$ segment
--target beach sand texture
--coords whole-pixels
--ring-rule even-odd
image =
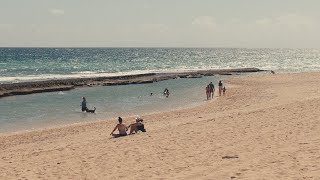
[[[229,79],[226,83],[227,93],[225,97],[215,97],[215,100],[195,108],[143,116],[148,132],[116,139],[112,139],[109,134],[118,120],[72,125],[64,127],[16,134],[5,134],[0,136],[0,179],[320,179],[320,73],[301,73],[293,74],[258,75],[249,77]],[[126,125],[135,119],[131,118],[123,118]]]

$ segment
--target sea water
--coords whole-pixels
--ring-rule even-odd
[[[237,49],[219,48],[215,49],[205,48],[0,48],[0,83],[9,82],[35,81],[37,80],[71,78],[122,75],[153,72],[166,72],[190,70],[211,69],[240,68],[254,67],[279,72],[293,72],[316,71],[320,71],[320,49]]]
[[[131,116],[139,116],[150,113],[168,111],[186,108],[193,107],[206,102],[205,86],[212,81],[217,85],[218,81],[226,78],[228,76],[207,76],[209,77],[182,79],[174,79],[146,84],[137,84],[117,86],[104,86],[80,88],[70,91],[35,94],[20,96],[13,96],[0,99],[0,132],[27,130],[38,128],[78,122],[85,122],[98,120],[115,119],[115,123],[118,116],[126,117]],[[81,102],[84,95],[87,100],[87,105],[90,110],[96,107],[96,114],[81,112]],[[169,88],[170,94],[168,98],[163,95],[164,88]]]
[[[157,72],[178,72],[190,70],[238,68],[253,67],[281,72],[297,72],[320,71],[320,50],[316,49],[216,49],[190,48],[186,49],[176,48],[0,48],[0,83],[13,83],[27,81],[36,81],[50,79],[77,78],[82,77],[113,76],[142,73]],[[35,94],[20,96],[13,96],[0,99],[0,132],[27,130],[38,128],[78,122],[114,119],[119,116],[132,116],[184,108],[193,107],[205,102],[205,86],[212,81],[217,85],[218,80],[226,78],[226,76],[214,76],[194,79],[175,79],[147,84],[116,86],[104,86],[81,88],[69,91]],[[87,96],[87,104],[90,109],[97,108],[96,114],[82,113],[80,105],[82,96]],[[162,92],[167,87],[170,91],[169,98],[163,97]]]

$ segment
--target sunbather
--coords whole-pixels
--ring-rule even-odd
[[[137,119],[136,117],[136,122],[129,125],[128,128],[130,128],[130,133],[128,134],[132,134],[133,132],[137,133],[139,131],[146,132],[146,129],[144,128],[143,119],[138,117]]]
[[[119,123],[118,123],[110,134],[111,135],[116,138],[116,137],[127,136],[127,132],[125,132],[129,129],[128,128],[126,125],[122,124],[122,119],[120,116],[118,119]],[[117,128],[119,132],[119,134],[114,134],[114,132]]]

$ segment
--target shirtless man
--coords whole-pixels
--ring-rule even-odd
[[[211,99],[213,99],[215,90],[215,88],[212,82],[211,81],[209,85],[210,89]]]
[[[110,134],[111,135],[116,138],[119,137],[123,136],[127,136],[127,132],[126,132],[128,129],[126,125],[122,124],[122,118],[120,117],[118,118],[119,124],[118,123]],[[119,134],[114,134],[114,132],[117,128],[119,132]]]
[[[223,90],[223,82],[222,84],[221,79],[218,84],[219,88],[219,95],[220,97]]]

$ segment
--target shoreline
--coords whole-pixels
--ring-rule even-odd
[[[116,119],[111,121],[107,120],[69,125],[70,126],[15,134],[0,135],[0,147],[1,151],[0,176],[6,179],[97,179],[134,179],[145,177],[152,179],[246,179],[320,179],[320,158],[318,154],[320,147],[320,111],[320,72],[315,73],[279,74],[263,74],[238,78],[228,79],[224,82],[233,87],[228,89],[225,96],[193,108],[143,115],[147,132],[115,139],[110,138],[109,134],[116,124]],[[134,121],[134,117],[125,117],[123,123],[128,124]],[[127,172],[122,175],[119,171]]]
[[[68,122],[56,125],[40,126],[33,129],[18,130],[16,131],[0,132],[0,138],[4,136],[14,136],[28,134],[34,134],[37,136],[44,133],[58,131],[65,131],[67,132],[72,129],[80,127],[93,126],[100,124],[108,124],[118,118],[116,117],[112,118],[101,120],[92,120],[94,121],[89,120],[80,122],[76,121],[69,123]],[[152,81],[155,82],[162,81],[179,78],[200,78],[203,76],[227,75],[232,78],[238,78],[240,77],[231,77],[232,75],[237,75],[234,73],[246,73],[268,71],[266,70],[262,70],[254,68],[246,68],[246,70],[240,69],[233,69],[233,71],[229,71],[227,72],[223,70],[209,70],[209,72],[206,70],[201,72],[197,71],[197,72],[170,73],[162,73],[158,74],[159,79],[156,81]],[[191,109],[198,108],[208,103],[211,103],[217,100],[218,89],[216,87],[215,95],[215,99],[207,100],[203,102],[198,102],[196,106],[191,107],[185,106],[187,107],[177,107],[175,110],[171,110],[148,112],[139,114],[144,117],[147,116],[155,116],[168,113],[172,113],[182,111],[187,111]],[[143,84],[141,83],[133,82],[137,79],[133,79],[132,83],[124,84],[112,84],[109,86],[118,85]],[[135,116],[132,116],[123,116],[122,119],[135,119]],[[77,88],[72,86],[61,86],[67,88],[66,91]],[[42,91],[45,92],[54,92],[49,87],[48,91]],[[140,74],[136,75],[144,77],[147,74]],[[157,73],[151,73],[146,76],[154,75]],[[35,91],[42,88],[35,88],[30,91],[36,90]],[[58,89],[62,87],[53,87],[51,88]],[[221,73],[217,74],[217,71],[221,71]],[[82,81],[83,78],[76,79]],[[228,89],[234,88],[232,85]],[[27,93],[20,95],[29,95]],[[201,77],[198,77],[199,73],[200,73]],[[106,77],[98,77],[103,79]],[[128,120],[123,121],[128,123]],[[93,79],[91,78],[84,78],[87,79]],[[26,82],[29,83],[35,83],[33,82]],[[84,85],[85,88],[88,85]],[[82,86],[76,86],[81,88]],[[88,87],[94,87],[93,85]],[[46,80],[42,82],[47,82]],[[8,97],[7,95],[3,97]],[[21,91],[22,93],[25,91]],[[1,100],[1,94],[0,97]]]
[[[100,123],[104,124],[108,122],[110,122],[115,123],[112,121],[115,121],[118,117],[114,116],[116,117],[111,118],[107,118],[102,120],[101,119],[97,120],[92,120],[78,121],[74,120],[70,122],[61,122],[58,124],[54,124],[40,125],[42,126],[37,125],[36,127],[32,128],[6,131],[2,132],[0,130],[0,138],[3,136],[8,136],[21,135],[30,133],[41,134],[46,131],[52,131],[60,129],[67,129],[72,128],[70,129],[76,128],[79,126],[89,126],[92,124],[100,124]],[[166,113],[170,113],[178,111],[183,111],[195,108],[202,106],[210,101],[215,101],[215,99],[214,99],[202,102],[198,102],[197,105],[188,106],[184,107],[179,107],[175,109],[171,110],[147,112],[139,114],[139,116],[145,117],[146,116],[152,116],[161,114]],[[124,120],[125,118],[127,123],[128,122],[127,118],[128,119],[134,120],[136,117],[136,115],[128,115],[122,116],[121,116]],[[88,112],[84,112],[82,113],[86,113]]]
[[[28,82],[14,83],[10,83],[0,84],[0,98],[5,97],[18,95],[22,95],[40,93],[46,92],[67,91],[80,87],[105,86],[125,85],[132,84],[139,84],[150,83],[172,79],[181,78],[199,78],[203,76],[226,75],[231,75],[243,73],[249,73],[265,71],[257,68],[240,68],[236,69],[230,69],[208,70],[188,71],[184,72],[170,73],[151,73],[119,76],[107,77],[80,78],[75,78],[55,80],[38,81]]]

